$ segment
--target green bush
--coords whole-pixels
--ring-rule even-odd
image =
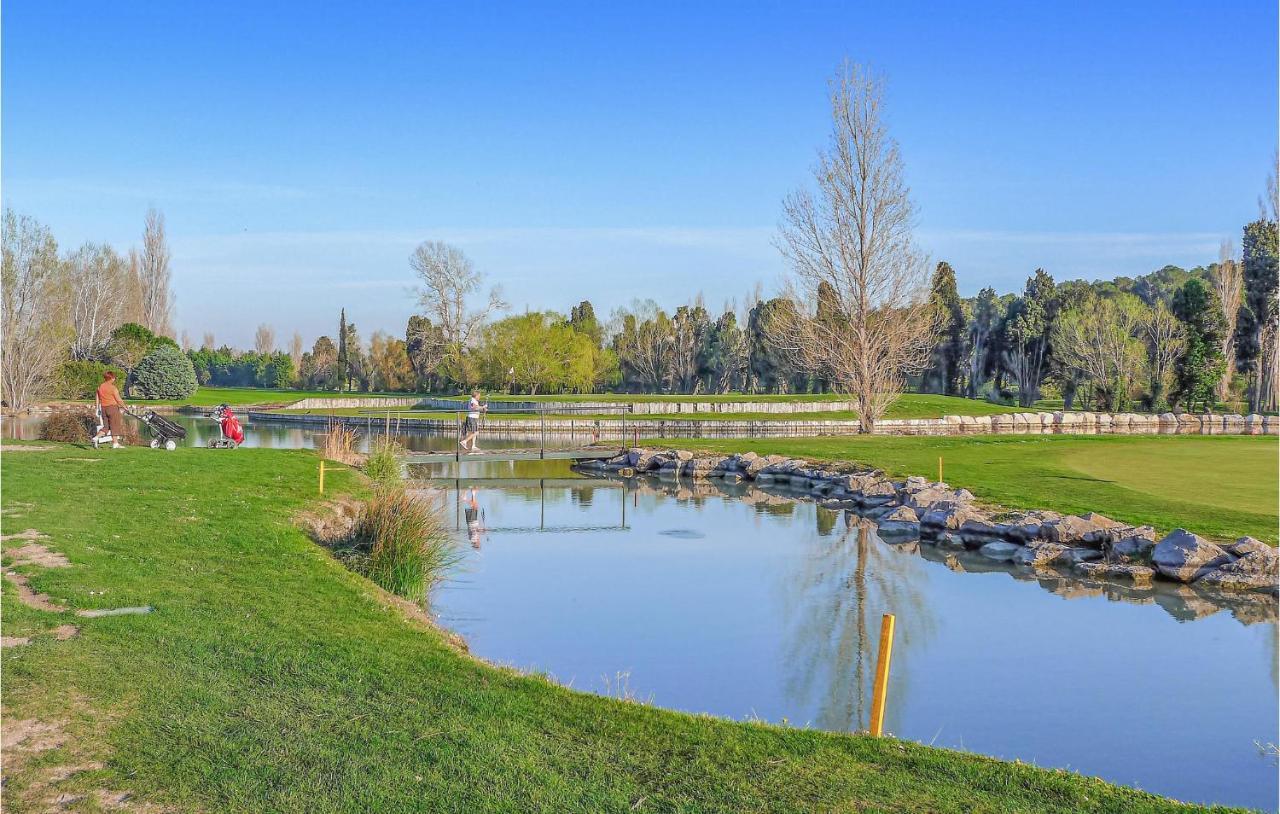
[[[191,359],[176,346],[167,343],[157,345],[132,371],[130,392],[133,396],[150,399],[180,399],[189,397],[197,390],[197,382]]]
[[[97,422],[93,414],[82,409],[54,411],[41,424],[40,436],[41,440],[70,443],[87,443],[96,431]]]
[[[98,386],[103,382],[103,375],[108,370],[113,370],[116,374],[118,382],[123,382],[125,378],[124,371],[118,367],[110,366],[98,361],[88,361],[68,360],[60,365],[55,374],[53,385],[54,397],[62,399],[93,399]]]

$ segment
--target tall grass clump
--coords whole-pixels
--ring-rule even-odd
[[[348,563],[384,589],[415,602],[425,602],[432,587],[439,582],[459,557],[446,521],[434,503],[399,486],[377,490],[364,504],[354,526]]]
[[[374,441],[364,464],[364,472],[374,483],[377,488],[391,488],[399,485],[403,482],[402,469],[402,447],[390,437],[383,436]]]
[[[318,439],[321,453],[324,458],[341,462],[353,466],[358,460],[359,456],[356,450],[358,435],[356,431],[345,426],[342,422],[331,420],[328,424],[325,433]]]

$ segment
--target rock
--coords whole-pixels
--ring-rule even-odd
[[[1071,549],[1062,544],[1046,542],[1040,542],[1021,547],[1010,560],[1016,564],[1029,565],[1035,567],[1044,567],[1063,560],[1069,560]]]
[[[668,452],[656,450],[642,450],[636,458],[633,467],[640,472],[644,472],[659,469],[667,462],[673,460],[673,456]]]
[[[898,506],[879,520],[879,535],[884,536],[890,536],[901,537],[906,536],[919,537],[920,526],[916,512],[912,508],[905,506]]]
[[[965,521],[959,529],[960,533],[966,542],[977,543],[1002,537],[997,524],[987,519],[971,519]]]
[[[689,461],[693,459],[694,455],[691,451],[685,450],[678,450],[674,453],[676,460],[683,462]]]
[[[1075,565],[1076,572],[1090,578],[1128,581],[1139,587],[1147,587],[1151,585],[1155,572],[1152,568],[1140,565],[1100,562],[1080,562]]]
[[[919,476],[911,476],[906,479],[903,487],[906,491],[913,492],[922,490],[929,486],[929,482],[926,478]]]
[[[858,492],[857,496],[860,502],[868,506],[878,506],[896,500],[897,490],[891,481],[883,480],[869,484]]]
[[[684,474],[694,477],[704,478],[710,476],[712,472],[722,468],[728,458],[721,456],[707,456],[685,461],[682,468]]]
[[[995,541],[984,544],[979,550],[980,554],[991,559],[999,561],[1007,561],[1013,558],[1017,552],[1023,548],[1022,546],[1014,543],[999,541]]]
[[[1234,543],[1224,547],[1226,551],[1234,556],[1243,557],[1251,553],[1260,552],[1268,553],[1272,555],[1276,555],[1278,550],[1252,537],[1242,537],[1237,539]]]
[[[1091,512],[1080,516],[1067,516],[1041,525],[1039,536],[1047,541],[1067,545],[1077,545],[1081,544],[1099,546],[1111,539],[1115,529],[1127,528],[1123,524],[1096,513]]]
[[[768,456],[759,456],[749,459],[743,458],[744,468],[743,470],[748,478],[754,479],[767,468],[781,462],[786,459],[779,455],[770,455]]]
[[[723,482],[727,484],[735,484],[743,481],[743,476],[740,472],[734,471],[724,473]]]
[[[932,505],[920,518],[922,527],[952,531],[959,530],[966,521],[982,519],[983,515],[967,504],[948,501],[941,501]]]
[[[1277,557],[1266,552],[1256,551],[1202,574],[1195,582],[1197,586],[1210,586],[1230,590],[1264,590],[1275,591],[1280,577],[1280,561]]]
[[[1141,562],[1149,560],[1150,553],[1157,543],[1149,531],[1141,530],[1137,533],[1128,535],[1103,546],[1103,551],[1106,561],[1116,563],[1124,563]]]
[[[1102,551],[1096,549],[1085,547],[1074,547],[1069,549],[1068,556],[1072,563],[1076,563],[1096,561],[1102,559],[1103,555]]]
[[[1230,555],[1220,547],[1184,529],[1177,529],[1155,544],[1151,555],[1152,563],[1159,572],[1165,576],[1184,583],[1192,582],[1210,571],[1230,561]]]
[[[926,510],[935,504],[943,502],[947,502],[959,504],[969,502],[960,498],[957,493],[947,487],[929,486],[915,491],[905,490],[907,494],[903,497],[903,503],[919,511]]]
[[[944,532],[936,537],[936,543],[939,547],[953,549],[964,549],[965,545],[962,537],[958,534],[950,532]]]

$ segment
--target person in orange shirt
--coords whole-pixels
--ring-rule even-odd
[[[125,431],[123,417],[124,402],[115,384],[116,375],[113,371],[108,370],[104,375],[104,381],[97,389],[96,394],[98,405],[103,417],[104,427],[113,439],[112,448],[121,448],[120,440],[123,436]]]

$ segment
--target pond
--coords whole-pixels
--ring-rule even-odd
[[[1217,604],[1189,588],[1166,585],[1131,596],[987,560],[978,555],[886,543],[856,517],[753,488],[576,478],[565,466],[547,464],[474,462],[421,468],[420,475],[436,477],[466,556],[432,598],[434,613],[481,658],[548,675],[574,688],[691,712],[843,731],[867,728],[881,614],[894,613],[897,623],[885,731],[910,740],[1075,771],[1185,800],[1274,808],[1277,794],[1277,625],[1274,599]]]
[[[973,553],[886,543],[859,517],[754,487],[585,478],[559,462],[474,462],[415,468],[416,476],[435,478],[464,556],[432,598],[432,611],[482,659],[548,675],[574,688],[692,712],[841,731],[866,729],[881,615],[892,612],[898,620],[884,729],[897,737],[1087,774],[1184,800],[1275,809],[1277,794],[1277,604],[1269,596],[1234,599],[1165,584],[1145,593],[1085,586],[1078,581],[986,560]],[[283,448],[315,446],[315,427],[249,426],[245,445]],[[190,444],[203,444],[218,431],[207,418],[179,414]],[[413,450],[453,449],[453,437],[403,433],[401,440]],[[5,421],[5,436],[34,437],[37,421]]]

